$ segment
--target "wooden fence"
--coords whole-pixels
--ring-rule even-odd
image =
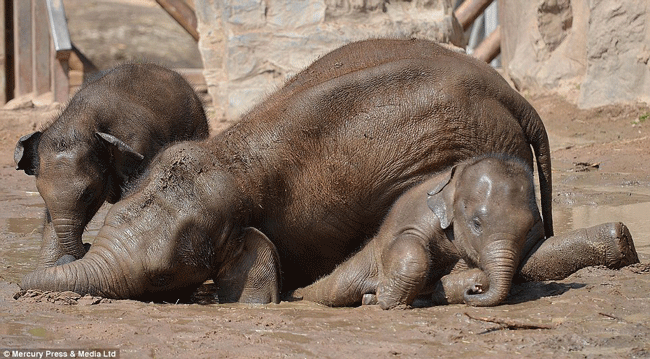
[[[2,0],[3,4],[0,8],[0,43],[5,45],[0,47],[0,105],[14,98],[29,94],[36,96],[52,91],[55,102],[64,102],[81,84],[85,75],[98,69],[74,47],[69,35],[63,0]],[[198,42],[199,35],[192,0],[155,0],[166,11]],[[465,0],[455,13],[464,29],[468,28],[476,18],[494,0]],[[500,52],[500,32],[497,28],[475,51],[473,55],[488,62]],[[199,68],[180,71],[191,82],[203,82],[203,77]]]
[[[66,101],[70,93],[82,83],[84,74],[98,69],[74,47],[70,39],[62,0],[3,0],[0,19],[3,23],[1,27],[5,31],[0,31],[1,40],[5,45],[0,51],[0,103],[4,103],[14,98],[29,94],[37,96],[52,91],[55,101]]]

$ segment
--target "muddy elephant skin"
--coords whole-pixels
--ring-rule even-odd
[[[59,116],[42,130],[22,137],[17,144],[15,152],[16,168],[36,177],[36,185],[45,202],[47,210],[41,257],[41,266],[51,266],[63,257],[81,258],[85,253],[81,238],[85,227],[105,201],[113,203],[120,199],[129,186],[144,170],[156,153],[166,146],[177,141],[207,138],[209,133],[207,121],[201,102],[189,84],[177,73],[153,64],[124,64],[103,72],[88,81],[73,97]]]
[[[137,190],[113,206],[92,247],[83,259],[57,267],[38,270],[26,276],[21,287],[48,290],[70,290],[118,298],[162,297],[165,293],[173,295],[195,288],[210,277],[225,291],[221,295],[235,301],[275,301],[281,288],[282,292],[302,287],[331,272],[375,234],[394,201],[409,188],[456,163],[482,154],[501,153],[518,158],[532,169],[534,153],[540,175],[542,213],[547,236],[552,235],[551,204],[551,167],[547,134],[537,112],[488,65],[425,40],[370,40],[349,44],[322,57],[249,112],[235,125],[207,141],[176,144],[157,155]]]
[[[306,287],[292,293],[293,298],[313,301],[332,306],[348,306],[360,304],[378,304],[384,309],[409,306],[419,297],[428,297],[431,304],[464,303],[477,306],[494,306],[502,303],[508,295],[513,279],[517,273],[526,280],[562,279],[579,269],[592,265],[604,265],[615,268],[638,262],[632,239],[623,224],[605,224],[596,229],[588,229],[550,238],[546,243],[535,198],[533,179],[530,169],[518,159],[494,155],[489,155],[468,160],[434,176],[409,190],[396,201],[377,234],[356,254],[339,266],[329,275]],[[522,259],[526,264],[518,271]]]

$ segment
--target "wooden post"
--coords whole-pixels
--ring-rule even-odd
[[[56,51],[56,56],[51,56],[52,62],[52,89],[55,101],[60,102],[66,102],[69,96],[69,61],[72,48],[65,13],[63,6],[62,0],[46,0],[46,3],[48,12],[53,51]]]
[[[54,55],[51,51],[49,30],[47,24],[47,9],[45,1],[39,0],[32,0],[32,30],[33,39],[32,43],[33,61],[32,65],[33,87],[32,91],[39,95],[50,91],[51,82],[50,67],[51,62],[50,58]]]
[[[197,19],[194,11],[184,0],[156,0],[158,4],[176,20],[197,42],[199,38],[199,34],[197,28]]]
[[[500,51],[501,41],[501,29],[499,24],[496,29],[477,46],[472,54],[472,56],[479,59],[489,63],[490,62],[499,55]]]
[[[32,25],[31,21],[32,19],[31,12],[32,2],[28,0],[14,0],[13,5],[14,15],[14,57],[15,79],[15,86],[14,95],[17,97],[28,93],[33,90],[32,81]]]
[[[484,11],[494,0],[465,0],[454,12],[454,14],[463,28],[464,31],[468,29],[472,24],[477,17],[481,15]]]
[[[5,16],[6,0],[0,4],[0,105],[1,105],[7,102],[9,98],[7,91],[8,85],[7,69],[8,63],[7,65],[6,41],[8,36],[6,27],[7,25],[5,22]]]
[[[56,56],[51,56],[52,76],[52,81],[51,86],[53,93],[54,101],[62,103],[67,102],[69,95],[69,65],[70,51],[62,51],[56,52]],[[55,47],[52,44],[52,51],[55,51],[53,47]]]

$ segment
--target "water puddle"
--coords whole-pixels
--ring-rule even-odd
[[[8,231],[15,234],[27,234],[42,233],[42,229],[43,219],[39,218],[8,218],[7,223]]]
[[[8,320],[0,329],[0,333],[4,339],[17,338],[25,338],[25,336],[29,337],[33,340],[44,340],[51,339],[53,336],[51,332],[42,327],[38,326],[34,326],[34,324],[27,324],[20,321],[12,320]]]
[[[633,239],[641,261],[645,262],[650,260],[650,202],[643,202],[623,205],[588,205],[568,207],[554,210],[554,221],[557,225],[557,233],[563,233],[575,229],[589,227],[602,223],[611,222],[623,222],[629,229]]]

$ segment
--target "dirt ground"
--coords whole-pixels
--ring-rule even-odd
[[[121,358],[248,357],[252,358],[305,357],[339,358],[344,357],[408,358],[417,357],[609,357],[650,358],[650,220],[650,108],[645,105],[608,106],[591,110],[579,110],[559,97],[525,95],[542,116],[551,140],[554,182],[554,215],[557,233],[610,221],[621,221],[628,224],[642,263],[619,270],[586,268],[564,280],[514,285],[506,304],[492,308],[475,308],[459,305],[384,311],[375,306],[334,309],[305,302],[283,303],[276,305],[161,304],[77,296],[72,293],[32,293],[15,299],[20,278],[35,267],[44,204],[36,191],[33,178],[14,170],[13,149],[19,137],[36,129],[55,117],[60,108],[56,105],[0,111],[0,356],[8,349],[62,349],[69,357],[72,350],[89,350],[93,353],[108,354],[115,349]],[[126,45],[114,45],[114,49],[94,56],[122,60]],[[89,225],[86,240],[92,240],[107,209],[103,208],[97,219]],[[72,6],[66,9],[70,18],[80,10]],[[130,6],[140,0],[115,0]],[[90,1],[86,9],[103,12]],[[218,130],[225,124],[213,119],[213,127]],[[128,28],[117,35],[130,37]],[[66,6],[83,1],[66,0]],[[81,30],[75,38],[83,40]]]
[[[473,308],[462,305],[383,311],[376,307],[333,309],[309,303],[282,303],[278,305],[156,304],[125,300],[120,301],[78,296],[70,293],[33,293],[14,300],[21,276],[33,269],[38,250],[43,204],[35,189],[33,178],[13,169],[13,147],[19,137],[41,126],[58,113],[56,106],[0,111],[0,204],[0,323],[0,348],[119,349],[119,355],[126,358],[171,357],[387,357],[454,357],[462,355],[486,357],[549,355],[564,357],[650,357],[650,246],[647,216],[650,206],[650,141],[646,119],[650,111],[646,106],[612,106],[583,112],[555,96],[541,96],[530,99],[545,121],[551,139],[555,187],[554,214],[558,233],[609,221],[624,221],[630,228],[642,263],[619,270],[592,268],[581,270],[565,280],[515,285],[506,304],[493,308]],[[90,236],[102,224],[95,220],[89,227]]]

